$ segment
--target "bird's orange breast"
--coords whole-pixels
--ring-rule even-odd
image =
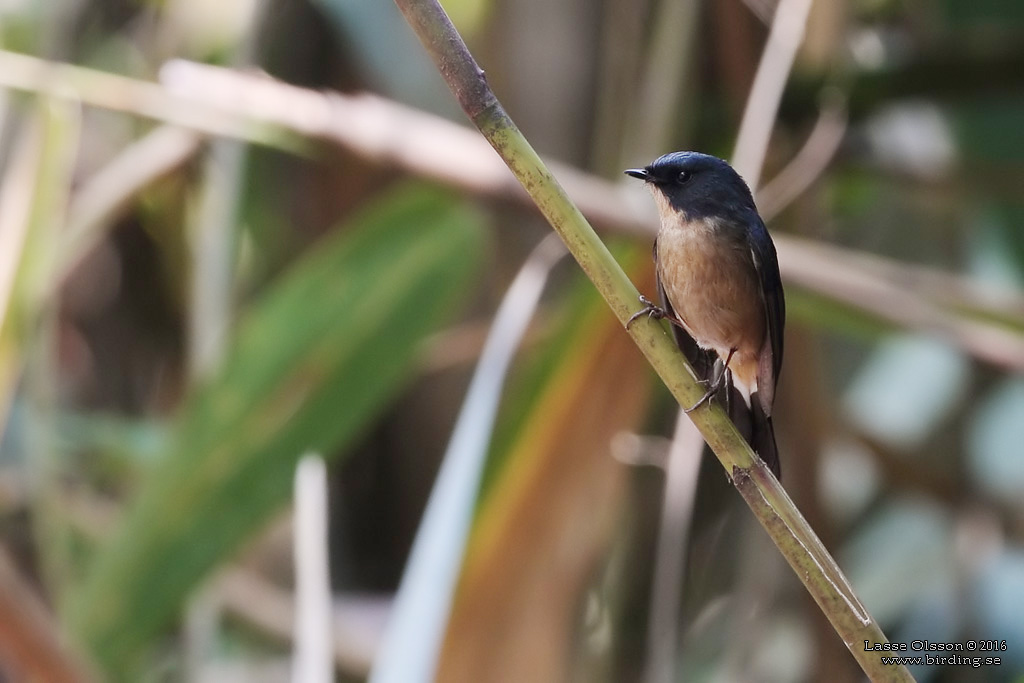
[[[696,342],[702,347],[715,350],[723,360],[735,349],[730,366],[737,380],[752,390],[756,387],[757,360],[765,335],[765,316],[759,284],[750,249],[745,240],[728,234],[711,219],[686,220],[677,214],[675,220],[663,221],[657,244],[658,273],[670,303]]]

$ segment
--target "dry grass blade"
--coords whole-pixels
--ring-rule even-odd
[[[535,311],[552,268],[566,253],[557,237],[549,235],[533,250],[505,295],[496,315],[466,395],[416,536],[395,602],[385,638],[370,677],[372,683],[426,683],[433,680],[470,529],[500,399],[511,362]]]
[[[294,488],[295,495],[294,544],[297,607],[293,654],[293,680],[305,683],[328,683],[333,680],[333,672],[331,596],[328,553],[328,491],[327,466],[318,454],[308,453],[300,459],[296,468]]]
[[[562,681],[568,668],[574,622],[583,591],[607,545],[622,497],[625,468],[610,455],[610,439],[621,430],[636,429],[644,414],[648,377],[642,357],[610,316],[598,309],[579,324],[564,362],[560,363],[508,456],[508,465],[482,509],[474,532],[447,636],[437,679],[454,683],[494,680],[495,671],[509,681]]]

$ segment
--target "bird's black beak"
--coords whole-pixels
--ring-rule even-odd
[[[646,181],[652,180],[652,177],[649,172],[645,169],[639,168],[641,169],[628,169],[623,172],[627,175]]]

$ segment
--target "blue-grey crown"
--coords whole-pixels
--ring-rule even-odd
[[[705,217],[715,217],[736,220],[747,220],[751,212],[757,213],[750,190],[738,173],[724,160],[710,155],[691,151],[682,151],[665,154],[640,171],[636,170],[627,172],[636,177],[640,177],[659,188],[675,208],[692,218]]]

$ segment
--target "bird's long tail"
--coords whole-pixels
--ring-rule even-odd
[[[765,414],[756,392],[752,393],[748,404],[740,390],[730,382],[721,391],[724,402],[724,408],[737,429],[751,447],[761,458],[777,478],[781,477],[780,461],[771,417]]]
[[[777,478],[781,478],[781,469],[779,456],[775,439],[774,430],[771,416],[765,414],[756,392],[751,395],[749,408],[742,399],[738,402],[731,400],[731,406],[738,406],[739,410],[748,413],[746,419],[749,424],[747,431],[740,429],[741,433],[754,450],[761,458]],[[739,426],[736,417],[730,414],[731,419]]]

